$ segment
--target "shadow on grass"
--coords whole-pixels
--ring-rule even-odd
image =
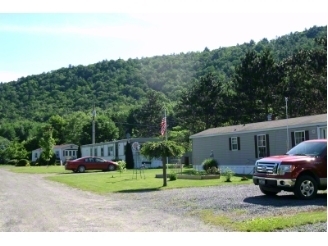
[[[114,192],[115,193],[140,193],[149,192],[160,191],[161,189],[161,187],[157,187],[159,188],[150,188],[136,189],[132,189],[122,190]]]

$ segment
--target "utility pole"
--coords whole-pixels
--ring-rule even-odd
[[[93,104],[92,119],[92,153],[93,151],[92,156],[94,156],[94,152],[96,151],[94,151],[95,139],[95,124],[96,112],[95,107]]]
[[[166,109],[164,106],[164,110],[165,124],[165,140],[167,143],[167,120]],[[166,164],[168,164],[168,157],[166,157]]]
[[[288,107],[287,103],[288,101],[288,97],[285,97],[286,109],[286,113],[287,127],[287,142],[286,140],[287,146],[287,153],[289,149],[289,140],[288,125]]]

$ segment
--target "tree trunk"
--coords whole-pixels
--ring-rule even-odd
[[[166,161],[166,157],[162,157],[162,161],[163,173],[163,187],[167,186],[167,170]]]

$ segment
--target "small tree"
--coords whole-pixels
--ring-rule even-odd
[[[82,157],[81,148],[79,145],[77,152],[77,158],[81,158]]]
[[[50,160],[54,154],[53,148],[55,144],[55,141],[53,137],[52,136],[52,127],[50,126],[45,126],[43,129],[43,135],[40,140],[40,146],[42,149],[42,154],[45,160],[46,160],[48,164]]]
[[[127,142],[126,146],[125,147],[125,156],[126,168],[129,169],[133,169],[134,167],[134,160],[133,156],[132,147],[130,143],[131,142]]]
[[[176,157],[181,156],[184,152],[184,148],[181,146],[172,141],[160,141],[158,142],[150,142],[144,143],[142,149],[141,147],[140,153],[144,156],[148,157],[149,159],[156,158],[160,158],[162,159],[163,167],[163,186],[167,186],[166,161],[166,157]]]

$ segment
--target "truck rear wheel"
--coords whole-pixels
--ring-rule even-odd
[[[271,189],[263,186],[259,186],[260,189],[263,194],[270,196],[276,196],[280,191],[281,190]]]
[[[294,190],[294,195],[300,199],[307,200],[309,200],[315,198],[317,194],[318,188],[317,181],[316,183],[315,179],[310,176],[306,175],[302,175],[297,179]]]

